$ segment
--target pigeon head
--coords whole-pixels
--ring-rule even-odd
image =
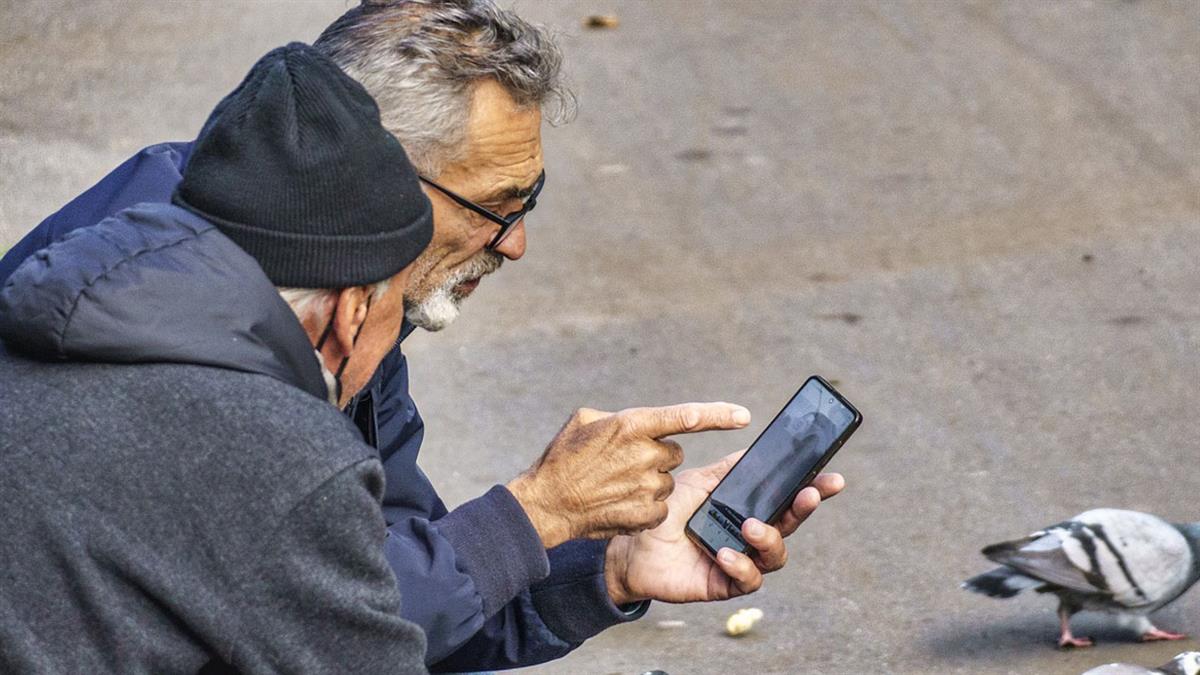
[[[1196,577],[1200,579],[1200,522],[1191,523],[1176,525],[1180,531],[1188,541],[1191,547],[1193,555],[1193,567]]]

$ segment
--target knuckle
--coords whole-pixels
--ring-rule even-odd
[[[668,461],[667,468],[672,469],[682,464],[684,457],[684,452],[680,444],[674,441],[665,441],[664,444]]]
[[[675,479],[668,473],[662,473],[661,476],[662,476],[660,488],[660,493],[662,499],[673,493],[675,485]]]
[[[636,427],[636,413],[631,410],[625,410],[618,413],[613,416],[614,422],[614,427],[617,433],[624,435],[628,435],[633,433]]]
[[[606,529],[619,530],[617,531],[626,532],[630,530],[634,530],[639,526],[639,521],[635,513],[629,512],[613,516],[606,524]]]
[[[675,469],[682,465],[684,461],[684,454],[682,448],[677,448],[671,455],[669,464],[666,468],[669,470]]]
[[[654,516],[653,513],[661,502],[658,501],[656,496],[657,484],[655,484],[654,488],[641,493],[639,500],[640,511],[647,521],[652,520]]]
[[[667,505],[663,502],[655,502],[651,527],[656,527],[665,521],[669,512]]]
[[[640,466],[650,469],[657,469],[661,464],[663,460],[664,451],[660,443],[654,442],[638,442],[635,455]]]
[[[680,426],[686,430],[691,430],[697,428],[701,422],[701,414],[696,405],[685,405],[677,409],[677,418]]]
[[[644,496],[648,495],[652,497],[658,493],[662,482],[655,476],[650,474],[645,474],[639,481],[639,492]]]
[[[572,417],[572,421],[579,425],[586,425],[604,418],[609,415],[602,411],[596,409],[585,407],[577,408]]]

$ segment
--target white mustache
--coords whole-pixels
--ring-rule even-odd
[[[501,255],[492,251],[483,251],[463,265],[445,284],[445,288],[452,288],[462,283],[480,278],[497,270],[502,266],[504,259]]]

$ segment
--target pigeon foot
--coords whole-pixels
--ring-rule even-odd
[[[1085,648],[1094,646],[1094,642],[1091,638],[1081,637],[1083,638],[1078,638],[1071,636],[1062,636],[1058,642],[1058,647],[1061,649],[1068,649]]]
[[[1169,632],[1157,628],[1153,628],[1140,636],[1140,642],[1169,641],[1182,640],[1188,638],[1187,634]]]
[[[1058,649],[1070,649],[1090,647],[1094,645],[1094,641],[1090,638],[1085,637],[1081,638],[1074,637],[1070,628],[1069,619],[1074,612],[1073,608],[1061,603],[1057,613],[1060,620],[1060,637],[1058,641]]]

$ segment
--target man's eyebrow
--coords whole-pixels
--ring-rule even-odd
[[[504,201],[515,199],[523,199],[529,196],[533,191],[533,186],[537,180],[527,186],[522,186],[512,185],[499,188],[479,199],[479,202],[486,203]]]

